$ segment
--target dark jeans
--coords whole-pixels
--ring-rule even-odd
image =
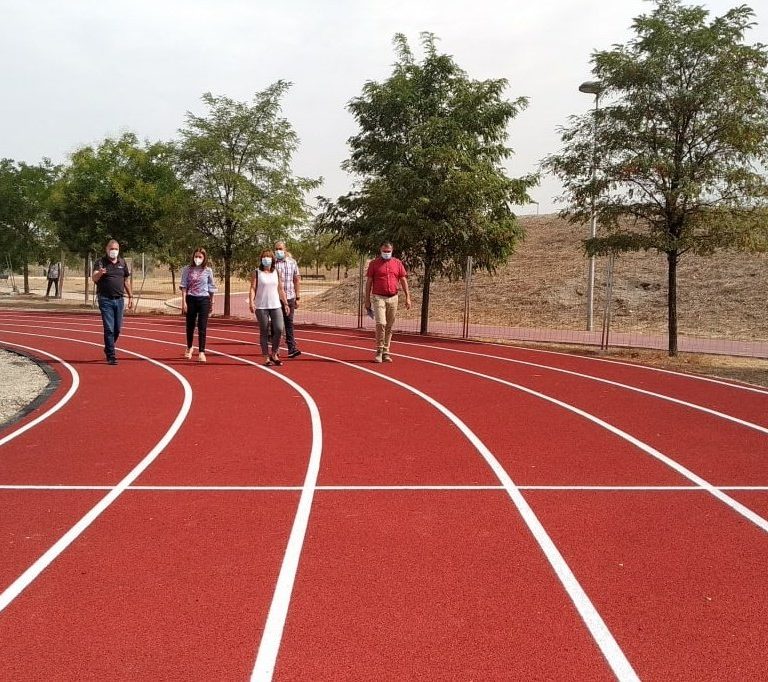
[[[198,338],[199,352],[205,353],[206,343],[207,324],[210,311],[210,296],[196,296],[186,295],[186,302],[187,307],[186,318],[186,329],[187,349],[192,348],[195,325],[198,331]]]
[[[256,317],[259,323],[260,335],[260,344],[262,355],[269,355],[269,347],[271,341],[271,354],[277,353],[279,349],[280,340],[283,333],[283,314],[279,308],[273,309],[256,309]]]
[[[290,313],[286,315],[282,308],[286,343],[289,353],[297,350],[294,337],[294,326],[293,322],[296,305],[296,301],[294,297],[293,299],[288,299]]]
[[[102,319],[104,331],[104,349],[107,359],[115,358],[115,344],[118,340],[122,325],[124,305],[124,300],[122,297],[116,298],[111,298],[99,296],[98,301]]]
[[[50,295],[51,286],[55,286],[55,297],[58,297],[59,290],[59,286],[58,279],[53,279],[49,278],[47,286],[46,297]]]

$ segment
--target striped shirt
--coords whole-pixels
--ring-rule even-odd
[[[287,300],[291,300],[296,298],[296,294],[294,282],[294,277],[300,278],[300,271],[297,263],[293,258],[287,257],[282,260],[275,260],[275,267],[280,274]]]
[[[205,297],[215,293],[217,289],[213,277],[212,268],[199,266],[186,266],[182,269],[180,289],[186,289],[187,295],[198,297]]]

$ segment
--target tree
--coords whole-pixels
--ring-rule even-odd
[[[107,138],[96,148],[86,146],[75,152],[51,195],[51,211],[59,226],[59,236],[65,246],[85,259],[85,296],[87,301],[89,279],[88,258],[91,253],[100,253],[109,238],[117,238],[123,251],[146,249],[160,242],[159,224],[176,206],[181,188],[172,164],[172,148],[162,143],[147,143],[141,146],[133,133],[127,133],[118,139]]]
[[[600,84],[602,97],[612,100],[596,116],[572,117],[570,126],[562,129],[563,151],[545,158],[544,166],[562,179],[569,205],[561,214],[575,222],[584,222],[589,217],[593,200],[602,235],[584,242],[589,254],[653,249],[666,255],[668,267],[668,315],[669,355],[677,355],[677,267],[685,253],[709,255],[719,248],[753,248],[765,246],[768,229],[762,217],[768,191],[763,169],[768,159],[768,54],[763,44],[744,45],[744,35],[755,13],[741,5],[708,22],[709,12],[699,6],[683,6],[679,0],[658,0],[652,13],[637,17],[632,25],[637,36],[625,45],[593,53],[593,72]]]
[[[508,122],[528,103],[524,97],[509,103],[503,97],[506,80],[471,80],[449,55],[437,53],[435,36],[425,32],[420,37],[426,56],[417,64],[404,36],[397,34],[394,41],[398,58],[391,76],[382,83],[366,82],[362,95],[352,100],[348,107],[360,125],[360,132],[350,139],[351,155],[343,167],[361,177],[360,188],[332,202],[322,199],[323,212],[318,218],[318,227],[352,243],[359,252],[375,252],[382,241],[392,241],[409,267],[424,267],[420,333],[428,331],[430,282],[437,276],[460,277],[465,271],[468,255],[473,256],[473,267],[491,271],[506,260],[522,233],[511,206],[529,202],[527,191],[537,180],[532,176],[514,180],[507,177],[501,164],[512,152],[506,145]]]
[[[29,293],[29,263],[39,261],[56,246],[56,237],[48,212],[48,200],[54,182],[60,170],[47,159],[37,165],[29,165],[25,163],[16,163],[9,159],[1,159],[0,164],[0,251],[21,262],[24,282],[24,293]]]
[[[305,192],[319,185],[319,180],[293,177],[289,163],[298,143],[298,138],[287,120],[280,116],[280,99],[291,84],[278,81],[255,95],[252,105],[205,93],[202,98],[209,110],[205,118],[187,112],[186,127],[180,130],[179,161],[181,171],[200,203],[196,228],[208,239],[214,251],[213,255],[223,260],[225,289],[224,314],[230,314],[231,273],[239,265],[252,267],[260,244],[270,244],[308,216],[308,210],[304,200]]]

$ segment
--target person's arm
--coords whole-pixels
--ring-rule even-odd
[[[186,297],[188,288],[188,266],[183,266],[181,273],[181,279],[179,288],[181,292],[181,313],[186,315],[187,309]]]
[[[127,294],[128,298],[128,307],[129,311],[133,306],[133,298],[132,293],[131,276],[129,272],[124,279],[124,289]]]
[[[94,266],[94,271],[92,274],[92,281],[97,284],[98,282],[105,273],[106,275],[106,269],[101,259],[98,259]]]
[[[249,291],[249,309],[251,313],[255,313],[255,296],[257,291],[258,285],[258,272],[256,271],[251,274],[251,283]]]
[[[217,289],[213,276],[213,271],[209,268],[207,268],[208,284],[208,290],[210,302],[209,311],[209,317],[213,315],[214,301],[214,295]]]
[[[293,278],[293,282],[295,291],[295,295],[296,307],[298,307],[298,302],[300,299],[300,287],[301,279],[299,271],[298,266],[295,266]]]
[[[373,289],[373,277],[365,277],[365,307],[370,309],[371,305],[371,289]]]
[[[411,305],[411,301],[409,288],[407,279],[407,275],[400,278],[401,287],[406,297],[405,303],[406,309],[410,309]]]
[[[286,315],[290,313],[290,309],[285,291],[283,285],[282,281],[282,277],[277,270],[278,278],[278,294],[284,310],[286,311]]]

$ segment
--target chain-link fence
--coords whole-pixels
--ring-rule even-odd
[[[588,331],[588,259],[571,248],[563,250],[549,234],[546,249],[522,248],[495,274],[476,272],[459,281],[435,280],[429,288],[427,332],[465,338],[548,342],[667,349],[667,266],[665,256],[651,253],[625,254],[615,258],[596,258],[592,328]],[[767,256],[724,252],[707,258],[686,255],[679,265],[677,306],[679,349],[768,358],[768,316],[765,312],[768,278]],[[296,323],[371,329],[374,323],[362,311],[366,260],[355,270],[302,271],[302,297],[296,316]],[[179,274],[156,264],[144,255],[126,258],[133,274],[132,284],[137,312],[180,309]],[[63,266],[59,296],[74,303],[93,305],[94,288],[82,267]],[[413,305],[406,311],[402,295],[395,329],[416,334],[422,329],[423,280],[419,271],[409,273]],[[248,280],[231,278],[230,315],[250,318],[247,301]],[[45,295],[48,283],[44,266],[29,266],[29,288],[34,294]],[[0,294],[22,286],[18,270],[0,281]],[[223,285],[220,281],[215,313],[223,313]]]

